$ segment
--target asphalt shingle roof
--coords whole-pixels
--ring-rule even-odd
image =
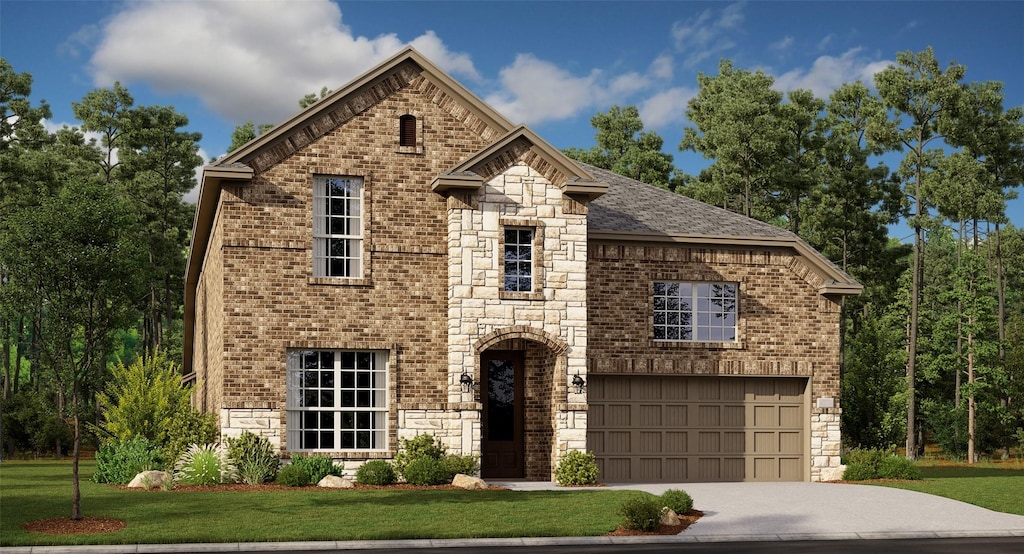
[[[713,206],[676,193],[634,180],[588,164],[577,162],[597,180],[607,182],[609,186],[607,193],[589,203],[588,226],[591,231],[611,231],[679,235],[696,235],[796,239],[796,235],[784,229]]]

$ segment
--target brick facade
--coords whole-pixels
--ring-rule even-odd
[[[414,55],[361,78],[343,97],[323,99],[306,118],[286,123],[259,148],[244,149],[217,166],[252,170],[251,179],[217,182],[218,195],[205,198],[199,212],[214,202],[205,245],[194,245],[189,272],[198,267],[186,293],[195,312],[185,364],[195,375],[194,404],[219,416],[223,436],[237,436],[247,429],[272,439],[286,455],[297,449],[288,440],[287,352],[306,349],[387,351],[387,445],[370,451],[328,451],[352,473],[366,459],[393,457],[400,439],[430,432],[455,453],[481,455],[482,425],[481,356],[497,350],[524,353],[524,477],[550,480],[560,454],[587,448],[587,396],[571,387],[572,377],[600,374],[760,375],[797,376],[809,379],[810,478],[821,479],[838,467],[838,399],[834,409],[812,408],[818,397],[838,398],[838,302],[821,294],[822,276],[791,249],[712,247],[589,238],[588,205],[602,184],[583,180],[561,154],[471,101]],[[651,282],[660,279],[739,282],[739,341],[735,344],[655,343],[652,335]],[[313,178],[317,175],[361,177],[363,273],[357,279],[313,276]],[[504,228],[534,228],[533,290],[513,293],[502,289]],[[453,182],[471,172],[481,185],[434,192],[432,185],[439,175],[461,167]],[[417,145],[400,148],[398,120],[403,114],[417,117]],[[468,391],[459,384],[463,373],[474,379]]]

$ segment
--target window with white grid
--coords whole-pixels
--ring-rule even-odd
[[[505,227],[504,232],[503,281],[503,290],[507,292],[531,292],[533,287],[534,234],[536,229],[530,227]]]
[[[738,285],[734,283],[658,281],[654,283],[653,300],[654,339],[664,341],[725,342],[735,342],[737,338],[737,299]]]
[[[357,278],[362,276],[362,247],[363,239],[362,196],[363,180],[357,177],[319,176],[314,176],[313,258],[315,277],[348,277]]]
[[[387,351],[292,350],[288,352],[288,448],[293,451],[385,450],[387,446]]]

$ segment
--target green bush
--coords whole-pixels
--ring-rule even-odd
[[[693,501],[690,495],[683,490],[675,489],[668,489],[660,497],[663,505],[671,509],[677,514],[684,514],[690,511],[693,507]]]
[[[619,513],[625,520],[624,526],[628,529],[647,531],[651,531],[655,529],[659,526],[661,518],[661,509],[655,497],[645,494],[632,496],[625,501],[621,507]]]
[[[53,450],[59,441],[67,450],[72,444],[72,438],[69,427],[56,411],[56,401],[46,393],[23,389],[3,401],[3,408],[0,412],[3,449],[8,457],[13,457],[16,450],[24,452],[33,451],[38,455],[45,451]],[[54,456],[61,456],[61,452],[55,452]]]
[[[277,476],[276,482],[282,485],[296,487],[310,485],[310,477],[305,467],[293,463],[282,467]]]
[[[596,484],[598,476],[598,470],[594,454],[580,451],[570,451],[561,457],[555,469],[556,480],[559,486],[582,485]]]
[[[156,445],[147,439],[139,437],[134,439],[110,441],[102,445],[96,453],[96,460],[97,466],[96,473],[92,476],[93,481],[101,483],[128,484],[138,473],[163,467]]]
[[[471,476],[475,475],[479,468],[479,459],[475,456],[469,455],[461,456],[463,455],[448,454],[441,459],[442,463],[448,474],[448,481],[452,480],[456,474],[463,474]]]
[[[280,463],[280,458],[274,451],[273,447],[267,439],[247,431],[238,437],[227,439],[229,459],[234,463],[238,470],[239,477],[245,484],[258,484],[273,480],[277,473]]]
[[[921,470],[911,461],[903,457],[895,455],[890,455],[883,460],[878,469],[878,474],[879,478],[887,479],[910,480],[918,480],[922,478]]]
[[[172,470],[174,463],[182,457],[191,445],[198,444],[211,444],[217,442],[218,433],[217,418],[214,414],[203,413],[196,410],[189,405],[180,406],[178,414],[170,422],[166,430],[166,440],[161,449],[161,456],[165,464],[165,469]]]
[[[192,445],[181,458],[175,466],[175,480],[182,483],[193,485],[211,485],[234,482],[237,476],[236,469],[229,459],[225,450],[219,445]]]
[[[843,480],[853,481],[883,478],[888,479],[921,479],[920,470],[910,460],[881,449],[853,449],[845,456],[847,467],[843,474]]]
[[[399,452],[394,457],[394,466],[397,472],[407,479],[406,472],[406,466],[414,460],[422,458],[426,458],[436,460],[441,460],[445,455],[446,449],[441,442],[432,435],[426,434],[422,434],[410,439],[401,439]]]
[[[316,484],[324,477],[328,475],[343,476],[343,467],[336,465],[331,457],[324,455],[307,455],[299,453],[292,457],[292,465],[296,465],[304,468],[309,478],[308,484]]]
[[[397,479],[396,473],[392,465],[386,461],[382,460],[372,460],[365,463],[358,468],[356,472],[356,483],[366,485],[390,485],[395,483]]]
[[[405,467],[404,476],[408,483],[414,485],[437,485],[450,483],[451,479],[447,469],[442,461],[437,459],[426,457],[422,457],[411,460]]]

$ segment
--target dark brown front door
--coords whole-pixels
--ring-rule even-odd
[[[483,412],[482,416],[481,475],[485,478],[524,478],[523,450],[523,353],[514,351],[496,351],[484,353],[481,357],[482,394]]]

